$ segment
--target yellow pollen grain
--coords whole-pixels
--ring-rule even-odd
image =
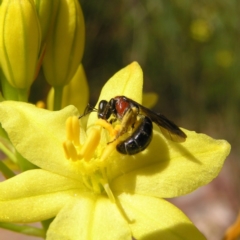
[[[100,140],[101,132],[99,128],[92,128],[92,129],[86,141],[83,146],[79,155],[83,156],[83,158],[87,161],[89,161],[91,158],[94,152],[98,145]]]
[[[64,150],[66,158],[69,159],[71,159],[73,161],[77,161],[78,159],[78,155],[76,149],[72,143],[72,142],[68,140],[64,142],[63,145]]]

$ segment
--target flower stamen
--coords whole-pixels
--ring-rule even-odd
[[[102,119],[98,119],[95,123],[95,124],[100,126],[104,128],[109,132],[110,136],[114,137],[113,140],[114,138],[113,142],[112,139],[108,145],[107,143],[107,147],[104,150],[100,158],[100,160],[98,163],[99,166],[103,168],[106,163],[106,161],[105,161],[115,149],[120,140],[119,139],[118,137],[116,140],[116,137],[121,128],[121,125],[116,125],[113,129],[113,126],[108,122]]]
[[[77,161],[78,159],[78,155],[75,147],[70,140],[66,140],[68,141],[63,142],[63,146],[66,158],[69,159],[71,159],[73,161]]]
[[[80,144],[80,124],[78,118],[74,116],[72,116],[67,119],[66,124],[66,140],[63,144],[65,155],[67,159],[71,159],[73,161],[81,160],[81,165],[82,178],[84,183],[86,187],[90,189],[95,193],[99,194],[104,191],[112,202],[116,202],[113,194],[110,188],[106,172],[106,168],[109,163],[109,157],[116,147],[120,140],[117,136],[121,128],[121,125],[115,125],[114,127],[108,122],[102,119],[98,119],[95,123],[95,126],[91,128],[89,133],[83,145]],[[104,129],[108,131],[105,131],[109,134],[112,141],[108,142],[108,136],[106,137],[102,136],[102,130]],[[99,150],[98,148],[101,138],[105,139],[104,144],[104,148],[101,143]]]
[[[111,136],[115,136],[116,135],[116,131],[115,130],[111,124],[105,120],[101,119],[98,119],[95,123],[95,125],[98,125],[104,128],[108,131]]]
[[[95,128],[92,128],[90,133],[87,138],[87,139],[82,148],[79,154],[79,156],[81,156],[87,161],[89,161],[91,158],[100,141],[101,134],[101,130],[99,128],[93,127]]]
[[[111,202],[115,203],[116,201],[114,196],[112,192],[108,183],[102,183],[102,185],[104,189],[107,194],[107,195],[109,198]]]
[[[79,146],[80,144],[79,140],[80,138],[80,126],[78,118],[76,116],[72,116],[68,118],[66,122],[66,131],[67,139],[73,142],[75,146]]]

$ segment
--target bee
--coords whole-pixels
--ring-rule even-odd
[[[187,136],[177,125],[168,119],[161,113],[157,113],[145,107],[133,100],[124,96],[116,96],[109,101],[101,100],[99,104],[98,109],[92,107],[88,105],[84,113],[81,117],[93,111],[97,111],[98,117],[112,123],[118,119],[121,123],[121,127],[116,137],[110,143],[114,141],[127,132],[131,128],[134,130],[132,134],[123,141],[120,142],[116,147],[117,151],[122,154],[126,154],[131,155],[136,154],[142,151],[147,148],[150,143],[152,139],[153,131],[153,126],[152,122],[158,125],[162,132],[165,137],[175,142],[184,142]],[[137,122],[137,127],[134,126]]]

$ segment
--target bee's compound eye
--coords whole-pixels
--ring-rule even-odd
[[[116,106],[117,99],[116,101],[113,97],[109,102],[110,108],[111,108],[111,112],[116,115],[117,115]]]
[[[101,100],[99,104],[98,111],[98,118],[104,119],[108,119],[109,118],[111,114],[111,110],[109,106],[109,103],[105,100]]]
[[[98,118],[104,118],[104,115],[105,109],[108,103],[106,100],[102,100],[99,102],[98,111]]]

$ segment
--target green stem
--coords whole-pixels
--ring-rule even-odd
[[[61,108],[62,99],[63,93],[63,89],[64,87],[62,86],[60,87],[54,87],[54,110],[57,111],[55,110],[60,110]]]
[[[15,176],[15,173],[10,169],[1,161],[0,162],[0,170],[6,179],[10,178]]]
[[[15,151],[10,149],[10,148],[14,149],[6,139],[0,137],[0,149],[10,160],[16,164],[18,160],[17,159],[16,155],[12,152]]]
[[[8,81],[7,81],[3,75],[2,73],[1,75],[1,83],[3,95],[6,100],[11,100],[18,101],[18,90],[10,85]]]
[[[17,151],[13,146],[8,138],[8,136],[7,134],[0,124],[0,150],[13,162],[18,165],[21,170],[24,171],[31,169],[35,169],[37,167],[22,156],[22,155],[17,152]]]
[[[24,225],[20,225],[9,223],[1,223],[0,221],[0,226],[1,228],[16,232],[21,233],[27,235],[38,237],[45,238],[46,235],[44,229],[40,229],[32,226]]]
[[[27,102],[28,102],[28,91],[29,93],[28,89],[18,89],[18,101]]]

